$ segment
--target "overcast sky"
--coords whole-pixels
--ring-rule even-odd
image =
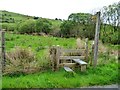
[[[27,15],[36,16],[47,18],[55,19],[56,18],[67,19],[68,16],[72,13],[78,13],[80,12],[89,13],[93,12],[93,10],[95,11],[103,7],[103,6],[107,6],[116,2],[119,2],[119,0],[0,0],[0,10],[5,10],[13,12],[15,12]]]

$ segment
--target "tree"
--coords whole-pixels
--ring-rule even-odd
[[[64,38],[65,37],[75,36],[75,30],[74,32],[75,22],[66,20],[66,21],[63,22],[60,27],[61,29],[61,34]]]
[[[82,38],[86,38],[93,39],[94,38],[95,26],[95,22],[97,21],[93,20],[95,19],[95,15],[94,14],[94,19],[93,19],[93,15],[92,15],[88,13],[73,13],[69,15],[68,20],[69,21],[70,21],[74,22],[74,26],[71,28],[74,29],[70,31],[75,31],[71,33],[74,33],[74,36],[78,36]]]
[[[49,30],[52,30],[52,23],[46,19],[42,18],[41,18],[37,20],[36,23],[36,32],[43,32],[47,34],[51,31]]]

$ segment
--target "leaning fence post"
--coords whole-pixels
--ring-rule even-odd
[[[95,68],[97,66],[97,62],[98,54],[98,46],[99,38],[100,26],[100,12],[97,12],[97,16],[96,27],[95,38],[94,42],[95,40],[94,45],[94,64],[93,64]]]

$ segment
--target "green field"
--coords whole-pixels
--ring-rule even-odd
[[[117,59],[113,58],[115,57],[110,57],[106,54],[103,54],[101,53],[100,52],[98,61],[99,61],[97,68],[95,70],[92,66],[88,65],[87,70],[86,72],[80,72],[79,68],[75,70],[75,74],[74,75],[70,73],[65,72],[62,67],[59,71],[54,72],[49,68],[36,72],[38,73],[28,74],[11,74],[3,76],[2,80],[2,88],[77,88],[85,86],[101,85],[105,85],[117,83],[118,77],[118,66]],[[32,49],[36,56],[40,63],[41,62],[47,63],[47,62],[45,58],[41,58],[45,56],[49,53],[48,51],[50,46],[55,45],[60,45],[61,47],[68,48],[75,48],[76,46],[76,39],[74,38],[67,38],[69,39],[64,38],[60,38],[48,36],[42,37],[44,36],[42,36],[22,35],[6,33],[6,51],[8,52],[12,50],[15,46],[19,46],[23,48],[28,48],[28,47],[32,48]],[[45,60],[46,62],[44,62]]]
[[[68,38],[70,39],[62,38],[53,37],[51,36],[52,37],[47,36],[43,37],[44,36],[39,36],[25,35],[12,34],[6,33],[5,38],[6,36],[6,50],[8,51],[15,47],[15,46],[19,46],[24,48],[28,48],[28,47],[32,48],[32,50],[36,53],[42,53],[40,52],[46,49],[50,49],[48,48],[54,45],[60,45],[61,47],[68,48],[75,48],[76,42],[75,38]]]
[[[69,75],[69,73],[67,73],[62,69],[56,72],[53,72],[49,70],[44,72],[40,72],[35,74],[24,75],[18,76],[14,77],[16,76],[4,76],[3,79],[3,88],[79,88],[85,86],[101,85],[105,85],[117,83],[118,76],[117,69],[116,65],[118,64],[112,63],[114,64],[110,64],[103,66],[98,66],[97,69],[94,70],[93,68],[88,68],[86,72],[82,73],[81,72],[76,70],[75,75],[73,76]],[[111,73],[112,71],[112,75]],[[8,82],[9,81],[11,82]]]

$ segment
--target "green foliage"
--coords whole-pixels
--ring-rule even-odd
[[[119,14],[120,2],[117,2],[111,5],[107,6],[106,6],[101,9],[101,18],[103,23],[107,23],[113,26],[119,26]]]
[[[120,44],[120,41],[118,37],[120,27],[119,26],[119,12],[120,2],[116,3],[115,3],[111,5],[103,7],[101,10],[101,20],[103,24],[101,30],[101,39],[104,43],[119,44]]]
[[[36,23],[36,32],[43,32],[47,34],[51,31],[49,30],[52,30],[52,23],[47,20],[48,19],[41,18],[37,20]]]
[[[116,26],[108,25],[102,25],[101,28],[100,39],[101,39],[103,43],[110,43],[116,45],[116,44],[120,44],[120,41],[118,35],[119,37],[119,30],[120,28]],[[115,27],[118,29],[114,30],[114,28]]]
[[[3,26],[1,27],[7,31],[14,31],[16,27],[16,24],[12,23],[7,24],[9,23],[2,23],[1,25]]]
[[[5,11],[0,10],[1,13],[2,11],[1,15],[2,13],[2,23],[15,23],[27,20],[28,19],[33,19],[34,17],[29,16],[16,13]]]
[[[20,23],[17,31],[20,33],[31,33],[35,32],[35,28],[36,30],[35,25],[36,24],[35,20],[30,19],[28,20],[27,20],[23,22]]]
[[[95,26],[94,23],[88,24],[84,24],[72,21],[70,20],[66,20],[68,21],[64,21],[61,25],[60,27],[61,29],[61,35],[64,37],[78,37],[85,38],[94,39],[95,30]]]
[[[61,27],[61,35],[64,37],[68,37],[73,36],[71,35],[75,33],[72,33],[72,32],[75,25],[76,24],[72,21],[65,21],[61,24],[60,29]]]
[[[92,20],[92,15],[91,14],[83,13],[73,13],[69,15],[68,20],[69,21],[65,21],[62,23],[60,29],[61,27],[61,34],[65,37],[74,37],[72,36],[76,37],[75,36],[83,38],[87,38],[92,39],[94,38],[95,26],[94,22]]]
[[[80,23],[86,24],[87,22],[87,24],[91,21],[91,17],[92,15],[88,13],[73,13],[68,16],[68,20],[69,20]]]

